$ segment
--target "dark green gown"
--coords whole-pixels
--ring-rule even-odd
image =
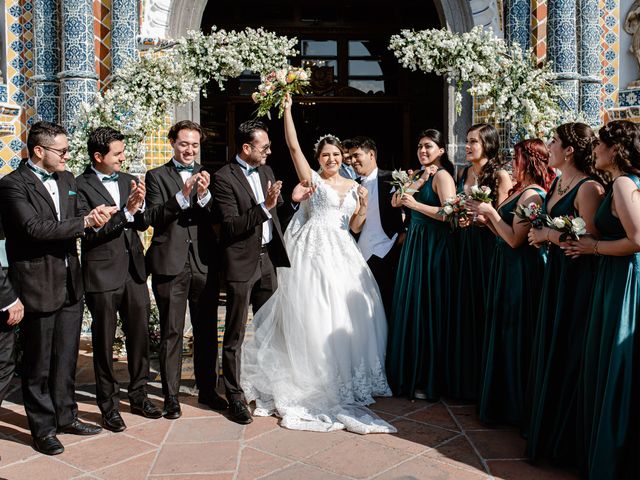
[[[580,372],[589,307],[589,301],[595,276],[597,261],[593,255],[580,256],[576,260],[566,256],[559,246],[551,244],[548,250],[548,257],[543,280],[531,362],[531,373],[527,401],[531,402],[528,422],[523,429],[527,437],[527,455],[532,459],[546,457],[560,463],[575,465],[581,455],[576,452],[577,442],[577,396]],[[576,196],[581,185],[590,179],[586,177],[553,205],[551,211],[547,211],[548,200],[558,184],[555,180],[543,205],[543,212],[553,217],[564,215],[580,216],[574,206]]]
[[[531,350],[539,301],[540,290],[544,268],[544,256],[542,251],[525,243],[517,248],[511,248],[501,237],[495,236],[496,247],[493,257],[488,281],[492,288],[487,307],[487,317],[483,353],[483,373],[481,378],[479,404],[479,418],[483,423],[492,424],[501,423],[519,425],[522,420],[527,381],[529,374]],[[499,215],[506,223],[513,225],[515,217],[514,211],[519,200],[527,189],[498,208]],[[544,198],[545,192],[533,186],[534,190]]]
[[[431,218],[411,209],[407,235],[401,252],[395,285],[389,333],[389,345],[387,363],[388,380],[394,393],[413,398],[416,389],[424,390],[429,399],[436,400],[442,393],[442,348],[443,328],[450,321],[454,296],[455,249],[451,239],[452,235],[448,224]],[[440,207],[440,201],[432,187],[433,175],[413,197],[422,204]]]
[[[459,263],[455,290],[457,295],[455,312],[446,332],[445,345],[445,376],[447,395],[453,398],[470,401],[476,400],[478,393],[483,340],[486,314],[485,309],[489,286],[488,279],[491,259],[495,246],[494,236],[488,227],[471,226],[457,230],[454,235]],[[456,192],[460,193],[464,191],[464,184],[470,167],[466,167],[458,183]]]
[[[581,389],[582,415],[587,464],[586,472],[589,479],[605,480],[610,479],[622,480],[640,478],[640,324],[640,253],[627,256],[602,256],[599,261],[592,297],[586,337]],[[619,219],[611,214],[612,198],[612,184],[595,216],[595,222],[603,240],[617,240],[625,237],[626,233]],[[634,175],[625,175],[631,178],[640,189],[640,178]]]

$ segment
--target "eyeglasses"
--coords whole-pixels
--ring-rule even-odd
[[[57,154],[60,158],[64,158],[65,156],[69,151],[70,150],[66,148],[64,149],[58,149],[50,147],[43,146],[41,145],[42,148],[48,151],[51,151]]]
[[[260,153],[265,154],[269,151],[270,151],[271,145],[271,143],[268,144],[263,147],[258,147],[250,143],[248,144],[253,150],[253,148],[257,149]]]

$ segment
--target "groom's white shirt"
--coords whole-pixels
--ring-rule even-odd
[[[368,197],[367,216],[358,240],[358,245],[366,261],[374,254],[380,258],[384,258],[392,248],[397,238],[397,232],[390,239],[383,230],[381,223],[378,193],[378,168],[376,168],[366,177],[362,177],[361,185],[365,187],[368,191]]]
[[[254,194],[256,201],[263,209],[270,218],[263,223],[262,232],[262,244],[263,246],[269,243],[272,239],[272,222],[271,215],[265,205],[265,199],[260,180],[259,173],[256,171],[250,175],[248,170],[253,168],[244,161],[238,156],[236,156],[236,160],[243,168],[241,169],[247,180]]]

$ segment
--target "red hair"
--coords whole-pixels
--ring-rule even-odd
[[[547,147],[543,141],[539,139],[529,139],[518,143],[514,147],[513,175],[516,183],[510,193],[514,192],[521,188],[521,184],[527,176],[536,184],[540,185],[547,192],[557,174],[549,166],[549,152]]]

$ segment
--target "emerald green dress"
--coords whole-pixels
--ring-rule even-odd
[[[445,346],[445,376],[447,395],[456,399],[472,401],[477,398],[478,393],[483,340],[486,314],[485,310],[489,286],[488,279],[491,260],[495,246],[495,237],[488,227],[471,226],[457,230],[454,235],[459,264],[456,274],[456,283],[455,290],[458,296],[454,315],[446,331]],[[464,184],[470,167],[466,167],[458,182],[457,193],[464,193]]]
[[[586,472],[589,479],[640,479],[640,324],[640,253],[626,256],[602,256],[599,261],[591,302],[591,310],[588,321],[581,386],[581,417],[584,427],[583,437],[586,449]],[[619,219],[611,214],[613,185],[609,185],[609,189],[595,217],[595,224],[603,240],[617,240],[627,236]],[[640,189],[640,178],[634,175],[625,175],[633,180]]]
[[[579,455],[576,449],[578,442],[576,429],[578,381],[584,345],[584,339],[589,309],[589,301],[595,277],[597,261],[593,255],[580,256],[576,260],[566,256],[559,246],[551,244],[548,250],[548,257],[543,280],[531,364],[531,374],[527,400],[531,401],[528,422],[523,429],[527,437],[527,455],[532,459],[546,457],[560,463],[575,465]],[[543,212],[553,217],[564,215],[579,216],[574,206],[576,196],[581,185],[590,179],[586,177],[555,203],[548,212],[548,200],[558,184],[555,180],[543,205]]]
[[[448,223],[433,219],[414,210],[409,210],[410,220],[407,234],[401,253],[396,278],[389,332],[389,346],[387,360],[387,370],[388,380],[394,393],[413,398],[416,389],[423,390],[429,399],[436,400],[442,393],[442,347],[443,329],[451,319],[454,294],[454,273],[456,269],[455,250],[451,237],[451,232]],[[414,196],[418,202],[433,206],[441,206],[440,200],[432,187],[433,175]]]
[[[488,283],[492,287],[487,306],[487,320],[485,332],[483,354],[483,373],[481,378],[479,404],[479,418],[483,423],[492,424],[502,423],[520,425],[523,414],[527,381],[529,374],[532,343],[536,320],[545,259],[542,251],[525,243],[517,248],[511,248],[501,237],[495,236],[496,246],[491,265]],[[515,217],[514,211],[521,196],[526,190],[503,204],[498,210],[500,216],[508,225],[513,225]],[[540,196],[544,199],[545,192],[536,187],[532,187]]]

